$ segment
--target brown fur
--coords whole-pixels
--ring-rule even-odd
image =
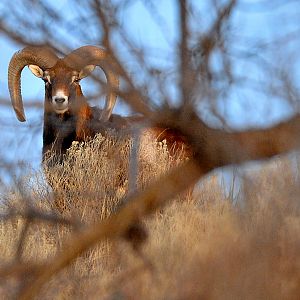
[[[151,127],[153,128],[149,128],[149,129],[153,134],[158,142],[166,141],[169,152],[171,156],[176,157],[187,158],[192,156],[192,152],[191,148],[188,144],[187,139],[178,131],[174,129],[169,128],[155,127]]]
[[[87,105],[84,105],[80,107],[77,115],[76,132],[76,140],[80,141],[84,141],[86,138],[87,137],[92,137],[96,134],[91,130],[93,129],[89,128],[87,123],[93,118],[92,112],[91,108]]]

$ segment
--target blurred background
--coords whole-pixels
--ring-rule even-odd
[[[263,161],[228,167],[211,172],[209,176],[202,176],[214,167],[280,153],[299,146],[296,136],[299,127],[300,1],[296,0],[84,0],[1,0],[0,5],[0,161],[0,241],[0,296],[7,299],[32,299],[43,283],[47,283],[42,290],[43,299],[99,299],[145,299],[298,299],[300,292],[300,231],[300,159],[296,151]],[[151,140],[140,144],[141,152],[130,156],[131,139],[122,140],[119,135],[96,138],[86,144],[73,146],[63,163],[41,169],[42,149],[44,83],[25,67],[22,73],[22,92],[27,122],[19,123],[12,109],[7,84],[7,69],[13,53],[27,46],[52,46],[60,57],[83,45],[102,45],[113,55],[121,70],[120,95],[114,113],[125,115],[136,114],[142,101],[155,117],[163,112],[172,113],[179,107],[180,113],[171,114],[171,129],[184,128],[193,138],[199,165],[183,164],[148,187],[148,183],[183,161],[171,159],[166,145]],[[95,70],[94,75],[81,81],[82,90],[92,105],[103,106],[105,90],[103,71]],[[231,134],[224,132],[268,128],[297,114],[295,119],[282,129]],[[196,187],[191,194],[179,192],[201,177]],[[193,115],[194,110],[208,126],[222,131],[209,130]],[[191,129],[191,124],[200,129],[196,134]]]
[[[179,87],[179,35],[178,2],[173,0],[130,0],[96,1],[54,0],[50,1],[20,0],[13,1],[3,0],[0,4],[0,42],[1,47],[0,70],[0,109],[1,145],[0,149],[1,177],[3,183],[8,183],[31,167],[35,169],[40,168],[42,140],[44,85],[43,81],[35,77],[26,67],[22,73],[22,92],[27,120],[24,124],[18,122],[11,106],[7,83],[7,70],[9,62],[14,53],[27,45],[52,45],[63,54],[83,45],[103,45],[104,32],[99,15],[99,5],[106,12],[111,30],[110,42],[115,53],[129,73],[136,85],[146,96],[152,106],[158,107],[166,103],[176,106],[180,101]],[[300,2],[291,0],[248,0],[235,1],[209,0],[205,1],[191,0],[188,7],[189,21],[188,45],[194,69],[200,71],[206,68],[203,76],[199,76],[199,87],[195,97],[195,107],[204,121],[212,127],[239,130],[254,127],[266,127],[285,119],[298,112],[299,76],[299,64]],[[93,105],[103,106],[103,98],[100,85],[90,78],[82,80],[83,91]],[[115,113],[126,115],[136,113],[119,97]],[[232,2],[230,12],[222,17],[222,12]],[[207,38],[209,36],[209,54],[205,53]],[[98,76],[104,75],[98,70]]]

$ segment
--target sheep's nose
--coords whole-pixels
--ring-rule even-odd
[[[55,100],[55,102],[60,104],[64,102],[65,102],[66,99],[62,97],[56,97]]]

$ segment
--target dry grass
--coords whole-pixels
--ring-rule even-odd
[[[216,176],[206,177],[192,198],[184,201],[178,199],[144,222],[150,236],[142,249],[142,256],[133,251],[129,244],[124,241],[118,241],[102,243],[81,257],[69,268],[63,271],[44,287],[39,299],[243,299],[298,299],[300,294],[300,204],[299,200],[300,184],[287,159],[278,159],[264,165],[263,170],[252,172],[245,177],[243,183],[243,193],[236,204],[224,196],[224,192]],[[84,149],[79,145],[74,145],[64,165],[45,173],[52,184],[54,192],[46,186],[40,174],[32,174],[25,179],[22,189],[27,198],[35,199],[39,208],[48,211],[53,210],[53,198],[64,202],[64,215],[86,222],[91,222],[97,218],[104,218],[113,212],[127,188],[129,141],[112,138],[106,139],[100,137],[88,143]],[[30,226],[20,259],[34,263],[54,255],[70,232],[70,228],[37,222]],[[151,152],[146,147],[141,149],[138,182],[138,186],[143,186],[152,178],[166,171],[172,165],[164,145],[151,144]],[[2,266],[16,259],[16,247],[24,222],[19,218],[0,224],[0,253]],[[2,299],[9,299],[16,293],[19,283],[26,279],[21,276],[13,276],[8,279],[0,281],[0,294]],[[16,207],[20,204],[21,194],[16,193],[8,196]]]

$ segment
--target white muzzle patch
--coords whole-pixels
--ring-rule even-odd
[[[54,109],[56,113],[61,114],[62,114],[68,110],[68,96],[66,96],[64,92],[60,90],[58,90],[56,94],[52,96],[52,104]]]

